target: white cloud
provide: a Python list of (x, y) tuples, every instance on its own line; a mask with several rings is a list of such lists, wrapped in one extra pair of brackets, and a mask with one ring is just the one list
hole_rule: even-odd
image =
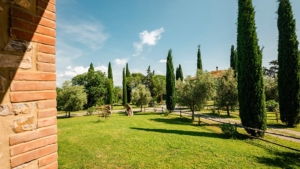
[(149, 30), (144, 30), (143, 32), (139, 33), (139, 36), (141, 41), (139, 42), (135, 42), (134, 41), (133, 46), (135, 50), (135, 54), (133, 54), (133, 56), (137, 56), (143, 51), (143, 47), (144, 45), (153, 46), (157, 44), (158, 40), (160, 40), (162, 36), (162, 33), (165, 31), (163, 27), (162, 28), (154, 30), (150, 32), (147, 31)]
[(115, 59), (115, 61), (114, 61), (116, 65), (121, 65), (121, 66), (126, 64), (128, 61), (128, 59)]
[(72, 20), (60, 22), (57, 25), (58, 33), (68, 39), (70, 39), (82, 44), (92, 49), (93, 50), (101, 49), (104, 43), (108, 38), (109, 36), (108, 34), (104, 32), (104, 28), (102, 24), (98, 21), (96, 19), (92, 19), (80, 20), (72, 19)]
[(97, 66), (93, 69), (98, 70), (107, 74), (108, 68), (108, 67), (101, 65), (102, 66)]
[(166, 63), (168, 61), (166, 60), (161, 60), (158, 62), (162, 63)]
[(149, 32), (146, 30), (140, 33), (139, 36), (141, 40), (142, 45), (143, 44), (152, 45), (156, 45), (157, 42), (160, 38), (161, 40), (161, 34), (165, 31), (163, 27), (162, 28), (154, 30), (150, 32)]

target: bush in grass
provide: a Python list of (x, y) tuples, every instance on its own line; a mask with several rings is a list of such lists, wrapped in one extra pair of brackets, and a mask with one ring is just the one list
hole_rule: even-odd
[(97, 111), (97, 108), (94, 106), (93, 106), (87, 109), (87, 115), (90, 115)]
[(224, 123), (220, 125), (220, 127), (222, 131), (222, 133), (226, 135), (227, 137), (231, 137), (236, 138), (237, 132), (238, 134), (237, 129), (237, 127), (235, 125), (228, 123)]
[(279, 109), (279, 104), (274, 100), (270, 100), (266, 102), (266, 107), (268, 111), (275, 112)]

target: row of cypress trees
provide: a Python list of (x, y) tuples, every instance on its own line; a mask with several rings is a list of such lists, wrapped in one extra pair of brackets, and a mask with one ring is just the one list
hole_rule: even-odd
[[(255, 23), (255, 12), (252, 4), (252, 0), (238, 0), (238, 7), (237, 42), (237, 64), (231, 65), (233, 67), (237, 65), (238, 79), (238, 89), (240, 112), (241, 121), (244, 126), (266, 130), (266, 116), (265, 103), (264, 86), (262, 72), (262, 51), (259, 47)], [(280, 112), (281, 120), (289, 126), (294, 126), (298, 124), (300, 120), (300, 82), (299, 61), (300, 54), (298, 50), (298, 43), (296, 34), (295, 21), (293, 17), (292, 8), (289, 0), (279, 0), (278, 15), (278, 19), (277, 24), (279, 33), (278, 46), (278, 63), (279, 67), (278, 74), (278, 85)], [(264, 132), (248, 129), (245, 130), (253, 136), (263, 136)], [(232, 46), (232, 51), (234, 50)]]

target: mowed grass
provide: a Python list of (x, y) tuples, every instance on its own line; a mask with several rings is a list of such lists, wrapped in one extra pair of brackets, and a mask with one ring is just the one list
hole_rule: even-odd
[[(214, 124), (210, 124), (204, 123), (198, 126), (186, 118), (179, 118), (178, 116), (172, 115), (165, 117), (159, 114), (147, 113), (138, 113), (131, 117), (126, 116), (123, 114), (115, 114), (107, 119), (100, 119), (96, 116), (89, 116), (58, 119), (58, 138), (59, 168), (66, 169), (84, 169), (113, 168), (158, 168), (162, 169), (167, 168), (259, 168), (299, 168), (300, 164), (300, 153), (272, 144), (262, 141), (241, 136), (237, 139), (230, 139), (226, 138), (220, 133), (220, 129)], [(279, 143), (286, 143), (287, 146), (296, 147), (300, 144), (285, 141)]]

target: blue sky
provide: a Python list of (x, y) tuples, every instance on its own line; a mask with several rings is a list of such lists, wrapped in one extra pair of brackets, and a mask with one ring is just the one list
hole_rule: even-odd
[[(111, 62), (112, 66), (115, 86), (121, 86), (122, 82), (122, 70), (128, 62), (130, 72), (140, 72), (145, 74), (148, 66), (158, 74), (165, 75), (166, 65), (165, 61), (170, 48), (172, 50), (174, 69), (181, 64), (184, 76), (190, 75), (194, 75), (196, 71), (197, 51), (199, 43), (201, 46), (201, 50), (203, 69), (209, 71), (215, 70), (217, 65), (220, 69), (225, 69), (229, 68), (230, 58), (230, 49), (231, 45), (236, 45), (237, 0), (129, 0), (125, 1), (119, 0), (106, 0), (92, 1), (70, 0), (57, 1), (57, 54), (57, 85), (60, 86), (65, 80), (69, 80), (76, 75), (87, 71), (90, 63), (94, 64), (95, 69), (107, 72), (108, 63)], [(268, 63), (277, 58), (277, 42), (278, 38), (277, 21), (277, 15), (276, 13), (278, 6), (277, 0), (253, 0), (253, 5), (255, 6), (257, 31), (259, 40), (259, 45), (264, 47), (263, 54), (263, 66), (269, 66)], [(300, 0), (291, 0), (296, 25), (298, 40), (300, 40)]]

